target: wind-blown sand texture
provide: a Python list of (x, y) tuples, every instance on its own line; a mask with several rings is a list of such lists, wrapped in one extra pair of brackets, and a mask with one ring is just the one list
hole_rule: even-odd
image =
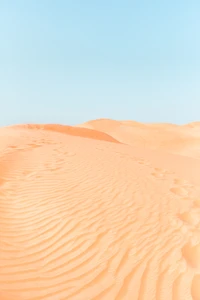
[(169, 124), (145, 124), (129, 121), (118, 121), (101, 119), (88, 122), (76, 127), (56, 125), (19, 125), (0, 128), (0, 300), (55, 300), (124, 300), (200, 300), (200, 124), (196, 123), (180, 126)]

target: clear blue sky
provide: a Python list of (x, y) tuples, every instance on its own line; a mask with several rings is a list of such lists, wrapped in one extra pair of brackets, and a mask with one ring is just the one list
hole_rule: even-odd
[(200, 0), (184, 0), (159, 0), (155, 1), (143, 0), (70, 0), (1, 0), (0, 5), (0, 126), (11, 124), (28, 122), (77, 124), (95, 118), (129, 119), (145, 122), (161, 122), (184, 123), (200, 120)]

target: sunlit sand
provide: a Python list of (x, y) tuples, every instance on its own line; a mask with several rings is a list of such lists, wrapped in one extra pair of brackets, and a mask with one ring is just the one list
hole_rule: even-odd
[(198, 122), (180, 126), (171, 124), (146, 124), (130, 121), (118, 121), (101, 119), (87, 122), (74, 127), (61, 125), (19, 125), (0, 128), (0, 299), (23, 300), (49, 299), (101, 300), (200, 300), (200, 126)]

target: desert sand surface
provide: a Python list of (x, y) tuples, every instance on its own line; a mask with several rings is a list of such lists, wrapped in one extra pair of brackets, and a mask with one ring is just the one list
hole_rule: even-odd
[(200, 300), (200, 122), (180, 126), (171, 124), (144, 124), (132, 121), (118, 121), (102, 119), (80, 124), (74, 127), (50, 124), (43, 125), (33, 124), (9, 126), (0, 128), (0, 300), (8, 300), (63, 300), (67, 299), (84, 300)]
[(153, 149), (153, 150), (158, 149), (162, 151), (176, 154), (180, 154), (185, 156), (194, 157), (200, 159), (200, 149), (199, 145), (200, 135), (200, 123), (196, 122), (188, 124), (183, 126), (172, 124), (147, 124), (131, 121), (118, 121), (106, 119), (96, 120), (90, 121), (80, 125), (81, 127), (86, 128), (94, 129), (108, 134), (115, 138), (121, 142), (132, 146), (136, 146)]

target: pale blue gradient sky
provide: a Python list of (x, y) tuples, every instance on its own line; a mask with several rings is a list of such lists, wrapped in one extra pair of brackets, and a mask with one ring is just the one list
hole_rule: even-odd
[(180, 124), (200, 120), (200, 1), (176, 0), (158, 1), (140, 0), (103, 0), (99, 1), (91, 0), (33, 0), (1, 0), (0, 5), (0, 126), (28, 122), (78, 124), (90, 119), (100, 118), (129, 119), (145, 122), (170, 122)]

